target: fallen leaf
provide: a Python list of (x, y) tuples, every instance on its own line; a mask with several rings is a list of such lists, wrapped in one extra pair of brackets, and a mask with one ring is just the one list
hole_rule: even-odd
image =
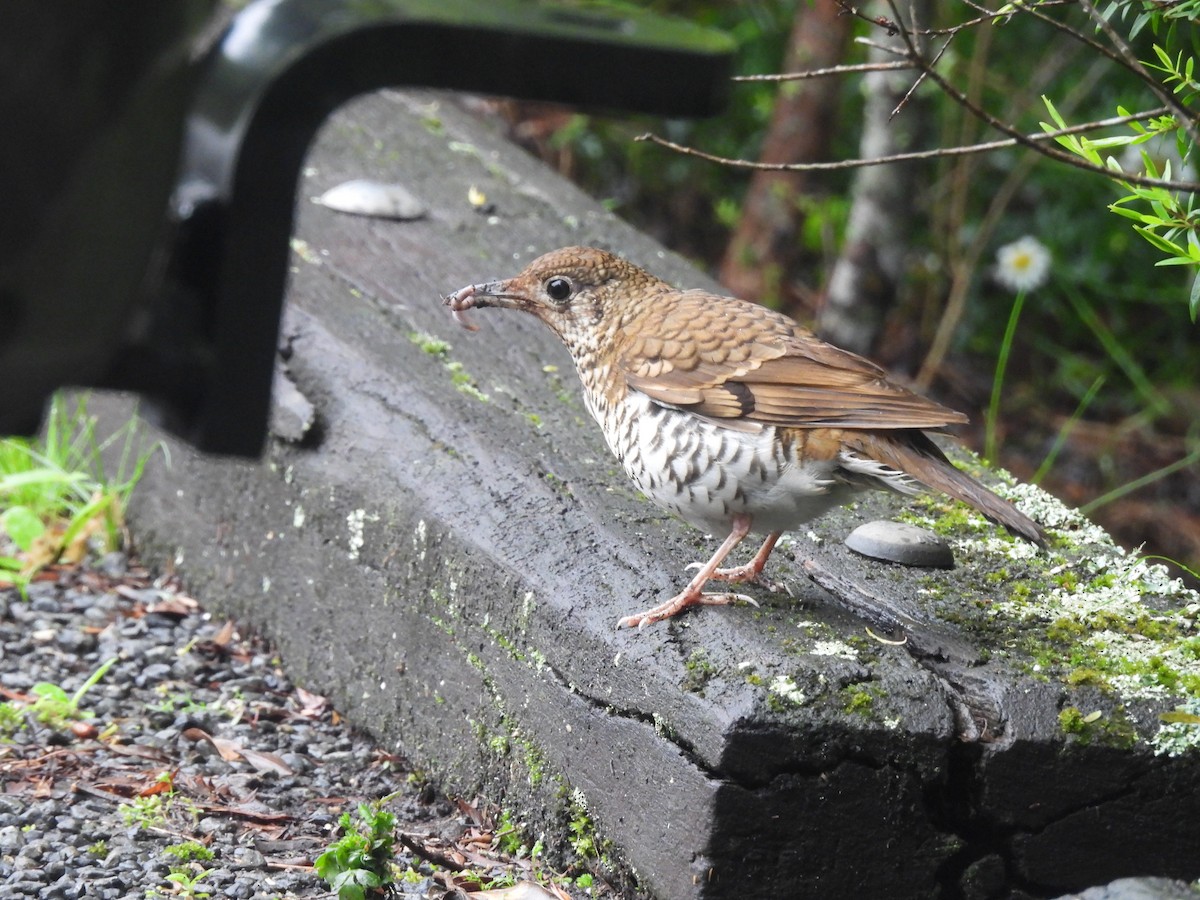
[(170, 760), (170, 756), (158, 748), (137, 744), (126, 744), (113, 742), (107, 744), (108, 750), (113, 753), (147, 760), (160, 763), (164, 763)]
[(247, 748), (240, 748), (240, 753), (245, 760), (258, 771), (263, 772), (269, 771), (284, 776), (293, 774), (293, 770), (276, 754), (258, 751)]
[(1200, 724), (1200, 716), (1186, 711), (1182, 709), (1178, 709), (1165, 712), (1159, 714), (1159, 719), (1166, 723), (1175, 723), (1196, 725)]
[(465, 815), (477, 826), (483, 827), (486, 820), (476, 804), (472, 804), (460, 797), (454, 797), (453, 802), (458, 809)]
[(308, 691), (301, 687), (296, 687), (295, 692), (300, 708), (297, 714), (309, 718), (319, 718), (328, 707), (328, 700), (323, 696)]
[(225, 647), (232, 641), (235, 636), (235, 627), (232, 620), (228, 620), (221, 628), (218, 632), (209, 642), (218, 646)]
[(244, 760), (256, 770), (262, 772), (271, 771), (281, 775), (289, 775), (294, 773), (281, 758), (274, 754), (243, 747), (235, 741), (213, 736), (198, 727), (194, 727), (183, 730), (182, 735), (192, 741), (206, 740), (215, 748), (223, 760), (230, 762)]
[(191, 597), (180, 594), (169, 594), (164, 596), (157, 602), (147, 608), (147, 613), (155, 613), (182, 619), (199, 610), (199, 604)]
[(140, 790), (137, 794), (138, 797), (146, 797), (161, 794), (168, 794), (174, 792), (174, 776), (172, 772), (168, 777), (156, 777), (153, 782)]

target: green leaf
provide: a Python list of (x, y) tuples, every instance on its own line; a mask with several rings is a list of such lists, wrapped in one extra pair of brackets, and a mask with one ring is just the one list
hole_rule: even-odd
[(341, 873), (330, 882), (330, 888), (337, 893), (339, 900), (365, 900), (366, 889), (380, 887), (382, 883), (381, 879), (374, 873), (364, 869), (351, 869)]
[(56, 703), (69, 704), (70, 700), (64, 689), (54, 683), (40, 682), (32, 687), (31, 692), (44, 700), (48, 700)]
[(26, 471), (7, 474), (0, 480), (0, 493), (11, 493), (21, 488), (34, 485), (65, 485), (76, 484), (87, 480), (87, 476), (80, 472), (65, 472), (50, 468), (37, 468)]
[(1119, 135), (1106, 138), (1090, 139), (1088, 143), (1091, 148), (1103, 149), (1111, 147), (1119, 147), (1128, 146), (1137, 140), (1137, 135)]
[[(1142, 224), (1158, 224), (1157, 220), (1153, 219), (1138, 211), (1121, 206), (1117, 203), (1109, 204), (1110, 211), (1117, 215), (1133, 220)], [(1136, 197), (1125, 198), (1125, 200), (1136, 200)]]
[(1183, 256), (1187, 255), (1185, 249), (1163, 238), (1147, 228), (1140, 226), (1135, 226), (1135, 230), (1146, 240), (1158, 249), (1174, 257)]
[(62, 546), (68, 546), (80, 531), (94, 518), (110, 506), (115, 497), (110, 491), (96, 495), (72, 516), (70, 523), (64, 532), (62, 538)]
[(1051, 118), (1059, 129), (1063, 129), (1068, 126), (1051, 101), (1046, 95), (1042, 95), (1042, 99)]
[(45, 526), (38, 515), (27, 506), (13, 506), (0, 515), (0, 527), (22, 551), (29, 552), (35, 541), (45, 533)]
[(1196, 277), (1193, 281), (1189, 303), (1189, 307), (1192, 321), (1195, 323), (1200, 313), (1200, 272), (1198, 272)]

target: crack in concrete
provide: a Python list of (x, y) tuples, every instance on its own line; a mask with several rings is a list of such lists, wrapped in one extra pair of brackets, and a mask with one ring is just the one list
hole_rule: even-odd
[(982, 806), (981, 798), (989, 774), (983, 769), (987, 758), (1005, 750), (973, 744), (959, 743), (951, 746), (946, 779), (939, 793), (930, 792), (926, 799), (931, 818), (939, 827), (963, 841), (963, 846), (939, 867), (937, 877), (946, 898), (965, 897), (964, 884), (972, 867), (994, 856), (1004, 864), (1006, 884), (1034, 896), (1058, 896), (1064, 892), (1063, 885), (1037, 882), (1021, 869), (1020, 851), (1014, 843), (1022, 837), (1035, 837), (1075, 817), (1093, 810), (1102, 811), (1109, 805), (1141, 793), (1140, 783), (1153, 773), (1149, 768), (1130, 778), (1117, 782), (1111, 790), (1063, 807), (1040, 824), (1007, 824), (999, 821)]
[(853, 580), (833, 571), (814, 559), (801, 563), (801, 569), (813, 582), (826, 591), (858, 618), (889, 633), (904, 634), (903, 647), (914, 662), (934, 676), (946, 692), (946, 699), (961, 739), (967, 742), (986, 742), (1005, 749), (1015, 739), (1006, 727), (1008, 718), (995, 685), (987, 679), (972, 675), (968, 669), (979, 660), (979, 652), (966, 642), (920, 624), (915, 610), (903, 609), (899, 599), (882, 597), (865, 590)]
[(711, 780), (719, 782), (730, 781), (729, 777), (704, 761), (691, 742), (685, 739), (654, 715), (629, 707), (621, 707), (607, 700), (602, 700), (582, 690), (554, 666), (546, 661), (544, 669), (550, 672), (560, 687), (579, 697), (599, 713), (635, 722), (650, 727), (654, 732), (677, 748), (682, 756), (698, 771)]

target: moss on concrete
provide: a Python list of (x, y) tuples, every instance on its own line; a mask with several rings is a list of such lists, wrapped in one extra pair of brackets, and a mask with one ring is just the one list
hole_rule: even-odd
[[(951, 597), (959, 612), (952, 619), (996, 656), (1009, 659), (1034, 679), (1061, 683), (1069, 700), (1059, 720), (1064, 733), (1124, 746), (1143, 741), (1158, 753), (1190, 746), (1187, 728), (1200, 732), (1200, 722), (1162, 721), (1152, 709), (1167, 705), (1185, 711), (1200, 700), (1200, 596), (1169, 576), (1165, 568), (1121, 548), (1101, 529), (1038, 488), (1005, 480), (995, 489), (1047, 527), (1050, 547), (1045, 553), (1002, 533), (972, 510), (938, 497), (923, 497), (910, 506), (903, 518), (949, 537), (961, 568), (953, 575), (932, 574), (924, 579), (924, 596), (934, 602)], [(1099, 691), (1109, 706), (1098, 716), (1069, 704), (1072, 693), (1086, 688)], [(974, 586), (962, 584), (972, 574)]]

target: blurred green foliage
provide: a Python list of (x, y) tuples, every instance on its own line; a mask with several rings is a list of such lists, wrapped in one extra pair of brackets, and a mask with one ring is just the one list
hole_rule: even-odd
[[(1195, 272), (1185, 267), (1155, 267), (1163, 255), (1107, 209), (1123, 192), (1106, 179), (1014, 148), (982, 155), (945, 158), (926, 166), (910, 194), (923, 223), (911, 237), (916, 308), (901, 312), (921, 325), (926, 342), (943, 306), (950, 265), (979, 234), (999, 186), (1014, 178), (1011, 198), (985, 238), (955, 346), (987, 371), (996, 359), (1012, 297), (990, 277), (996, 248), (1029, 234), (1050, 248), (1054, 261), (1050, 283), (1030, 296), (1015, 347), (1012, 377), (1025, 380), (1024, 394), (1044, 406), (1072, 410), (1102, 374), (1108, 381), (1089, 414), (1113, 420), (1145, 415), (1148, 397), (1140, 381), (1191, 392), (1200, 380), (1199, 329), (1190, 321), (1187, 298)], [(550, 139), (553, 147), (571, 152), (574, 178), (628, 219), (709, 268), (719, 259), (738, 217), (749, 173), (681, 155), (632, 138), (646, 131), (722, 156), (756, 159), (779, 86), (768, 83), (732, 84), (726, 114), (703, 121), (608, 119), (576, 115)], [(1037, 134), (1048, 117), (1040, 95), (1050, 97), (1071, 123), (1114, 117), (1119, 106), (1135, 111), (1160, 105), (1144, 85), (1119, 66), (1032, 16), (1023, 14), (957, 32), (938, 69), (982, 107), (1027, 134)], [(736, 72), (743, 74), (780, 72), (797, 4), (794, 0), (754, 0), (736, 4), (650, 0), (639, 4), (726, 30), (740, 41)], [(803, 240), (814, 251), (843, 232), (852, 173), (838, 172), (815, 175), (822, 192), (806, 200)], [(933, 106), (935, 124), (927, 145), (946, 146), (997, 137), (928, 81), (918, 89)], [(1156, 41), (1171, 53), (1198, 54), (1200, 30), (1178, 19), (1159, 28), (1140, 27), (1132, 42), (1138, 58), (1154, 62)], [(859, 157), (862, 75), (844, 77), (838, 131), (831, 141), (833, 159)], [(939, 28), (951, 27), (976, 14), (963, 4), (933, 4)], [(1151, 404), (1152, 414), (1178, 434), (1192, 425), (1189, 416)], [(1091, 38), (1097, 35), (1080, 10), (1050, 8)], [(820, 289), (830, 260), (814, 252), (810, 288)], [(1195, 159), (1175, 160), (1172, 173), (1195, 179)], [(1114, 5), (1111, 21), (1128, 36), (1134, 27)], [(866, 49), (853, 43), (845, 63), (864, 62)], [(855, 33), (881, 37), (883, 33), (860, 21)], [(1113, 340), (1124, 350), (1124, 359), (1113, 357)], [(1135, 154), (1127, 169), (1141, 168)], [(1097, 321), (1109, 339), (1097, 336)], [(1131, 375), (1129, 359), (1141, 373)]]
[[(732, 83), (725, 114), (702, 120), (666, 119), (644, 116), (615, 119), (577, 113), (551, 139), (552, 149), (571, 153), (573, 178), (623, 216), (703, 265), (719, 257), (732, 225), (736, 222), (749, 174), (679, 155), (633, 139), (647, 131), (727, 157), (756, 159), (773, 109), (777, 85)], [(734, 4), (715, 2), (686, 3), (679, 0), (648, 0), (637, 4), (663, 14), (675, 15), (728, 32), (739, 44), (734, 67), (735, 75), (779, 72), (798, 0), (751, 0)]]

